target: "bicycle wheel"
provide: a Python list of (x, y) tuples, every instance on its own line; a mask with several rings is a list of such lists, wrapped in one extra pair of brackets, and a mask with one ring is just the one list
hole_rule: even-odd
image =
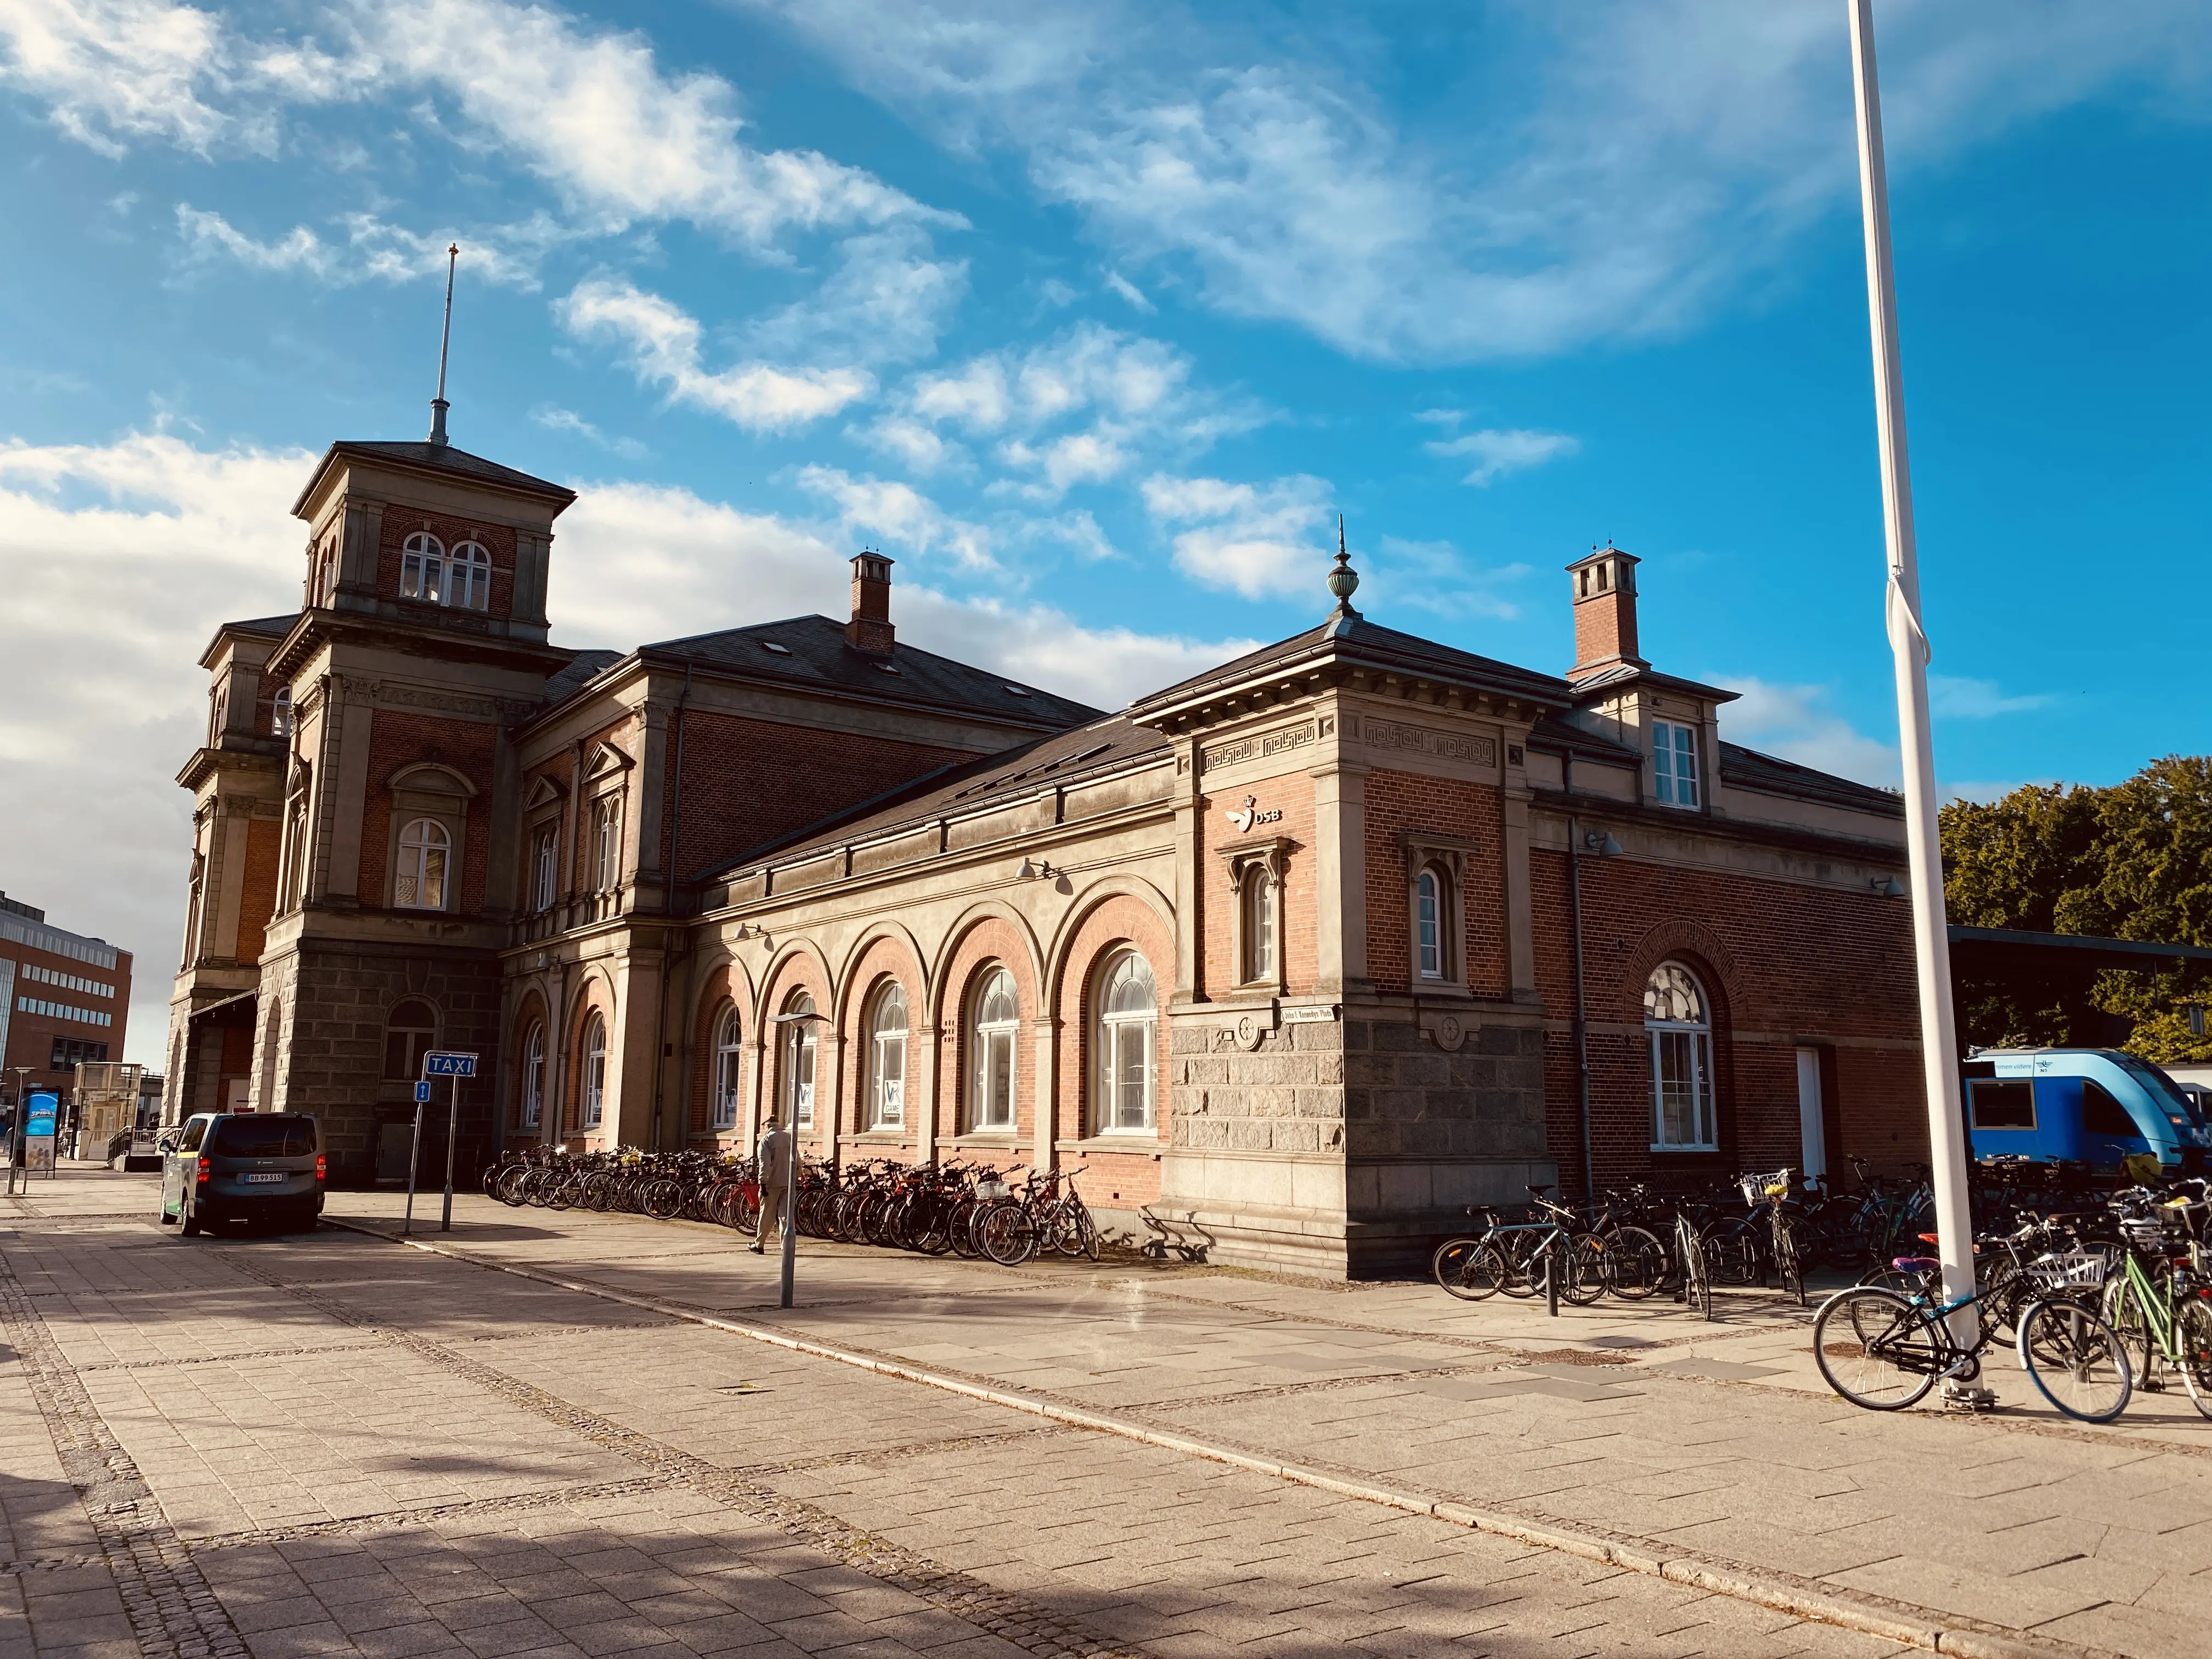
[(1894, 1411), (1911, 1407), (1927, 1395), (1950, 1356), (1949, 1340), (1923, 1310), (1891, 1291), (1860, 1285), (1837, 1293), (1820, 1310), (1814, 1325), (1814, 1353), (1820, 1375), (1839, 1397), (1866, 1410)]
[(1482, 1300), (1495, 1293), (1501, 1286), (1507, 1271), (1504, 1260), (1494, 1249), (1475, 1238), (1463, 1237), (1445, 1241), (1432, 1255), (1431, 1272), (1440, 1287), (1458, 1299)]
[(1642, 1227), (1628, 1225), (1618, 1228), (1606, 1241), (1606, 1288), (1624, 1299), (1640, 1300), (1650, 1297), (1663, 1287), (1668, 1277), (1668, 1252), (1659, 1237)]
[(1037, 1251), (1039, 1236), (1034, 1221), (1022, 1204), (1005, 1199), (991, 1206), (979, 1218), (975, 1229), (976, 1239), (984, 1254), (999, 1265), (1012, 1267), (1024, 1264)]
[(1597, 1301), (1605, 1292), (1607, 1267), (1606, 1243), (1595, 1233), (1585, 1233), (1557, 1251), (1565, 1260), (1566, 1270), (1561, 1288), (1562, 1299), (1575, 1306), (1587, 1306)]
[(2154, 1391), (2161, 1386), (2157, 1378), (2158, 1355), (2151, 1327), (2142, 1297), (2132, 1282), (2124, 1276), (2108, 1281), (2100, 1313), (2130, 1357), (2135, 1376), (2143, 1388)]
[(652, 1218), (664, 1220), (675, 1218), (683, 1210), (688, 1195), (683, 1183), (671, 1176), (652, 1178), (642, 1183), (639, 1194), (640, 1206), (643, 1213)]
[(1101, 1242), (1095, 1221), (1079, 1196), (1071, 1194), (1068, 1201), (1071, 1212), (1071, 1224), (1063, 1232), (1061, 1249), (1070, 1256), (1085, 1258), (1094, 1262), (1100, 1259)]
[(2021, 1364), (2043, 1396), (2063, 1414), (2087, 1422), (2109, 1422), (2119, 1417), (2132, 1395), (2132, 1373), (2122, 1340), (2100, 1316), (2083, 1306), (2065, 1300), (2033, 1304), (2021, 1316), (2016, 1348)]
[(2212, 1305), (2192, 1295), (2183, 1301), (2177, 1313), (2174, 1335), (2184, 1384), (2193, 1404), (2203, 1416), (2212, 1417)]
[(1808, 1304), (1802, 1266), (1793, 1227), (1786, 1216), (1777, 1214), (1772, 1222), (1772, 1245), (1778, 1273), (1783, 1290), (1793, 1297), (1800, 1308)]
[(1750, 1218), (1738, 1217), (1715, 1224), (1704, 1237), (1710, 1279), (1720, 1284), (1738, 1286), (1765, 1284), (1765, 1264), (1759, 1230)]
[(1540, 1254), (1534, 1243), (1538, 1236), (1533, 1232), (1505, 1231), (1486, 1240), (1499, 1259), (1504, 1270), (1498, 1287), (1510, 1297), (1522, 1300), (1540, 1294), (1543, 1282)]

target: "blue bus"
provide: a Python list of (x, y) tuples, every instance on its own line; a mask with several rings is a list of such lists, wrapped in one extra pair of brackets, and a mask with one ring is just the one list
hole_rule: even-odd
[(2017, 1155), (2037, 1160), (2060, 1158), (2086, 1163), (2099, 1172), (2119, 1172), (2127, 1156), (2154, 1153), (2168, 1173), (2203, 1172), (2212, 1152), (2212, 1132), (2195, 1102), (2156, 1066), (2119, 1049), (2046, 1048), (1979, 1050), (1963, 1063), (1967, 1131), (1974, 1158)]

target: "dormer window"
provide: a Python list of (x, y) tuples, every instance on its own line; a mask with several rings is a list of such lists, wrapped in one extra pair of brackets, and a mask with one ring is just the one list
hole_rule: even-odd
[(1656, 787), (1656, 798), (1660, 803), (1692, 810), (1701, 807), (1697, 733), (1694, 726), (1656, 720), (1653, 724)]

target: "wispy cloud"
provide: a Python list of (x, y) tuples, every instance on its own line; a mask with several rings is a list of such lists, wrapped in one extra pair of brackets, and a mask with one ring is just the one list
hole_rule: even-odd
[(1484, 429), (1424, 444), (1426, 453), (1443, 457), (1472, 457), (1475, 463), (1462, 482), (1482, 489), (1508, 473), (1526, 471), (1578, 453), (1581, 441), (1571, 434), (1527, 429)]
[(188, 264), (204, 264), (221, 258), (263, 272), (307, 275), (338, 288), (372, 281), (400, 283), (445, 275), (448, 246), (459, 244), (461, 270), (487, 283), (528, 290), (538, 287), (538, 271), (547, 251), (569, 239), (572, 234), (543, 212), (517, 224), (415, 233), (364, 211), (337, 216), (337, 238), (330, 240), (307, 225), (296, 225), (281, 236), (259, 240), (234, 227), (223, 215), (179, 204), (175, 213)]
[(551, 404), (541, 404), (531, 410), (531, 421), (549, 430), (572, 434), (624, 459), (641, 459), (648, 453), (646, 446), (635, 439), (622, 436), (610, 436), (575, 411)]
[(1831, 707), (1829, 688), (1818, 685), (1778, 684), (1747, 675), (1712, 676), (1714, 683), (1738, 689), (1741, 697), (1721, 710), (1722, 730), (1729, 739), (1869, 785), (1896, 787), (1901, 780), (1901, 761), (1895, 745), (1861, 733)]
[(1959, 720), (1984, 719), (2005, 714), (2035, 711), (2049, 705), (2053, 699), (2046, 694), (2005, 696), (1995, 681), (1933, 675), (1928, 676), (1931, 712), (1936, 718)]
[(833, 415), (873, 391), (873, 378), (858, 368), (785, 368), (756, 362), (712, 373), (702, 367), (702, 325), (680, 307), (623, 279), (601, 277), (581, 283), (556, 308), (562, 325), (580, 338), (612, 341), (641, 382), (665, 386), (672, 399), (720, 416), (749, 431), (781, 433)]

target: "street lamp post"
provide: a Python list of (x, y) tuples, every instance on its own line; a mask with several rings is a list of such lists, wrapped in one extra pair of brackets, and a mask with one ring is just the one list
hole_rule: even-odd
[[(1946, 1299), (1955, 1304), (1975, 1294), (1962, 1108), (1938, 824), (1927, 674), (1930, 649), (1923, 625), (1903, 399), (1886, 173), (1870, 0), (1849, 0), (1877, 426), (1888, 570), (1885, 592), (1886, 628), (1893, 651), (1899, 721), (1913, 921), (1938, 1248)], [(1964, 1346), (1977, 1336), (1978, 1317), (1970, 1307), (1951, 1316), (1954, 1338)], [(1994, 1401), (1988, 1392), (1947, 1378), (1946, 1396), (1972, 1405)]]
[[(787, 1127), (790, 1145), (787, 1165), (787, 1192), (783, 1209), (780, 1307), (787, 1310), (793, 1306), (795, 1268), (797, 1170), (799, 1159), (795, 1085), (792, 1121)], [(809, 1024), (828, 1024), (827, 1018), (817, 1012), (800, 1011), (774, 1016), (771, 1023), (781, 1026), (796, 1026)]]

